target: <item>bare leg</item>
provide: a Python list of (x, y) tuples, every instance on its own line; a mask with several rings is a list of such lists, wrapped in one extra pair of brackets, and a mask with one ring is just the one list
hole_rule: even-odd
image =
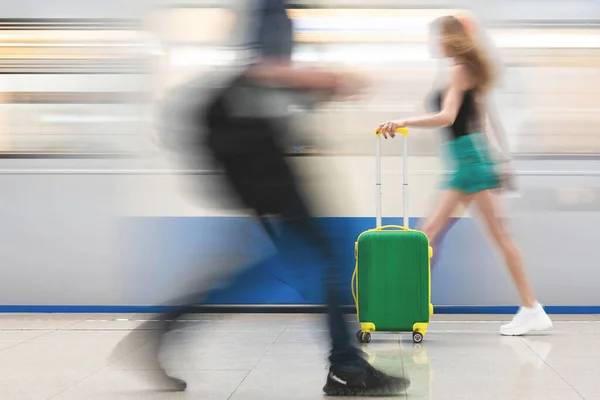
[(491, 191), (486, 190), (476, 194), (474, 200), (477, 207), (481, 213), (489, 230), (502, 253), (512, 278), (516, 286), (524, 306), (530, 308), (536, 304), (536, 299), (525, 270), (520, 252), (516, 244), (506, 228), (501, 218), (500, 207), (497, 200)]
[[(434, 235), (433, 241), (429, 235), (431, 246), (436, 250), (431, 261), (431, 268), (433, 269), (437, 264), (437, 260), (439, 259), (440, 253), (438, 246), (444, 239), (447, 233), (448, 233), (457, 221), (450, 218), (453, 211), (451, 211), (447, 216), (438, 231)], [(438, 213), (438, 208), (446, 206), (436, 204), (436, 208), (429, 219), (424, 223), (420, 230), (430, 230), (427, 226), (433, 216)], [(460, 203), (466, 208), (468, 207), (472, 200), (472, 195), (462, 195)], [(447, 192), (441, 192), (440, 196), (439, 203), (443, 202)]]
[(466, 199), (464, 195), (457, 191), (451, 190), (442, 192), (439, 200), (433, 212), (420, 229), (422, 231), (427, 235), (432, 245), (436, 243), (439, 235), (447, 224), (450, 217), (458, 205)]

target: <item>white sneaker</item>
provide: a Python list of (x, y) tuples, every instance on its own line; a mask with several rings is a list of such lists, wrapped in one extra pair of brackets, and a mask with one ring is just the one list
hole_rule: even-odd
[(530, 308), (522, 307), (520, 309), (511, 322), (501, 327), (500, 330), (501, 335), (508, 336), (518, 336), (525, 335), (531, 332), (543, 331), (550, 330), (553, 326), (552, 321), (546, 313), (542, 306), (538, 302), (534, 307)]

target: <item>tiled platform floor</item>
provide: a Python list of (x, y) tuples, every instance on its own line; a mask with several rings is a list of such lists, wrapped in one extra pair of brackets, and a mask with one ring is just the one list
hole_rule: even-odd
[[(143, 360), (148, 348), (142, 332), (110, 358), (115, 345), (140, 321), (152, 317), (145, 315), (26, 315), (0, 314), (0, 400), (113, 400), (146, 399), (152, 400), (195, 399), (269, 400), (322, 399), (321, 391), (326, 375), (327, 338), (319, 315), (223, 315), (190, 316), (180, 331), (171, 335), (173, 342), (163, 356), (174, 375), (187, 379), (190, 388), (184, 393), (155, 392), (153, 384), (144, 379), (152, 373)], [(392, 373), (409, 375), (413, 383), (404, 397), (417, 400), (433, 399), (444, 400), (472, 399), (477, 400), (600, 400), (600, 316), (555, 316), (555, 329), (552, 334), (525, 338), (501, 338), (497, 328), (510, 316), (437, 316), (423, 345), (414, 347), (409, 335), (375, 334), (372, 343), (363, 347), (375, 365)]]

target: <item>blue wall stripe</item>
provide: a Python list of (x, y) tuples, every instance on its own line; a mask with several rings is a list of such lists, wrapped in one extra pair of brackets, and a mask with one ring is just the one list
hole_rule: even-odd
[[(168, 307), (160, 306), (123, 306), (81, 305), (0, 305), (0, 313), (106, 313), (110, 314), (129, 313), (155, 313), (164, 311)], [(435, 314), (514, 314), (518, 308), (517, 306), (435, 306)], [(547, 306), (546, 309), (549, 314), (562, 314), (566, 315), (583, 314), (600, 314), (600, 306)], [(292, 308), (285, 306), (278, 307), (270, 305), (264, 310), (283, 312), (281, 313), (289, 312)], [(247, 310), (254, 312), (260, 311), (261, 306), (255, 306)], [(237, 311), (244, 312), (245, 307), (240, 307)], [(294, 312), (298, 312), (298, 308), (293, 308)], [(306, 311), (310, 311), (310, 307), (307, 307)]]

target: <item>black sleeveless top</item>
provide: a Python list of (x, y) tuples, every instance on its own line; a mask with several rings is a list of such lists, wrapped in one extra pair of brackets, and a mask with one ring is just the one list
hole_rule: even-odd
[[(453, 124), (445, 129), (447, 130), (451, 139), (454, 139), (474, 133), (478, 133), (481, 129), (479, 121), (475, 98), (475, 92), (472, 88), (463, 93), (463, 100), (455, 120)], [(433, 93), (431, 104), (432, 111), (439, 112), (442, 106), (442, 92), (438, 90)]]

